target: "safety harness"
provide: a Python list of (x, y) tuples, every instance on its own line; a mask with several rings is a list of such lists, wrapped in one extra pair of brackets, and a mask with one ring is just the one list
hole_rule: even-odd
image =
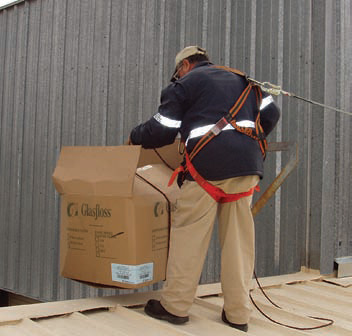
[[(267, 144), (264, 132), (260, 123), (260, 111), (259, 107), (262, 100), (262, 93), (259, 86), (251, 81), (248, 81), (246, 74), (238, 70), (223, 66), (213, 66), (216, 68), (222, 69), (236, 74), (246, 79), (248, 83), (246, 87), (229, 111), (227, 115), (219, 120), (209, 131), (205, 133), (202, 137), (196, 144), (189, 155), (185, 145), (185, 150), (184, 150), (186, 166), (181, 165), (177, 168), (176, 168), (169, 181), (169, 187), (173, 183), (177, 175), (183, 172), (183, 177), (187, 171), (188, 171), (195, 181), (215, 200), (220, 203), (224, 203), (236, 201), (241, 198), (249, 196), (253, 194), (255, 189), (257, 192), (260, 188), (257, 186), (250, 189), (249, 191), (241, 193), (229, 194), (225, 193), (222, 189), (213, 185), (202, 177), (197, 171), (191, 161), (192, 161), (199, 152), (226, 127), (230, 125), (239, 132), (244, 134), (258, 141), (264, 159), (266, 154)], [(253, 89), (256, 95), (256, 99), (258, 108), (258, 114), (255, 121), (255, 128), (249, 127), (242, 127), (236, 124), (236, 116), (243, 106), (247, 99), (252, 89)]]

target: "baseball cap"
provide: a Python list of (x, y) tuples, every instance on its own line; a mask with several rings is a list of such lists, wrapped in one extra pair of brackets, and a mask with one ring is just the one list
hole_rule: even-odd
[(179, 52), (178, 53), (175, 58), (175, 69), (172, 78), (172, 80), (177, 72), (178, 68), (178, 67), (181, 61), (191, 56), (199, 54), (202, 55), (207, 55), (207, 54), (206, 50), (198, 46), (189, 46), (187, 47), (186, 47)]

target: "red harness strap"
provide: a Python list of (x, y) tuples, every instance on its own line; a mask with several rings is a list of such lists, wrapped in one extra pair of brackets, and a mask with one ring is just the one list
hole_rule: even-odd
[[(221, 189), (213, 185), (206, 180), (198, 173), (193, 165), (190, 160), (187, 151), (185, 154), (186, 160), (186, 164), (189, 172), (195, 181), (213, 198), (216, 202), (221, 203), (233, 202), (238, 200), (241, 198), (253, 195), (254, 191), (260, 191), (259, 186), (253, 187), (249, 191), (240, 193), (228, 194)], [(168, 186), (172, 185), (177, 175), (184, 170), (183, 166), (179, 166), (174, 172), (171, 177)]]

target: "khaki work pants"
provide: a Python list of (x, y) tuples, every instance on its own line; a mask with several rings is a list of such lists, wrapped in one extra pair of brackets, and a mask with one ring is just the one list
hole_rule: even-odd
[[(181, 194), (177, 202), (177, 208), (171, 230), (169, 255), (166, 280), (161, 297), (161, 303), (168, 312), (178, 316), (187, 316), (194, 298), (211, 238), (216, 215), (218, 215), (220, 244), (221, 248), (221, 283), (224, 296), (224, 309), (228, 320), (233, 323), (242, 324), (248, 323), (251, 311), (249, 299), (249, 291), (253, 273), (255, 253), (254, 223), (251, 212), (251, 206), (252, 196), (242, 198), (235, 202), (225, 203), (218, 203), (212, 198), (194, 181), (185, 181), (181, 188)], [(245, 192), (258, 184), (259, 177), (255, 175), (232, 178), (221, 181), (213, 181), (212, 184), (216, 185), (228, 193), (234, 193)]]

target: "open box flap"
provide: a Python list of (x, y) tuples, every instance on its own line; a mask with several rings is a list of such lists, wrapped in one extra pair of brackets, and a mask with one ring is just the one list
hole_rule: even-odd
[(57, 190), (61, 194), (74, 194), (97, 195), (131, 196), (133, 192), (133, 187), (136, 169), (139, 159), (141, 148), (140, 146), (96, 146), (92, 147), (86, 146), (77, 146), (73, 147), (63, 147), (53, 175), (53, 181)]

